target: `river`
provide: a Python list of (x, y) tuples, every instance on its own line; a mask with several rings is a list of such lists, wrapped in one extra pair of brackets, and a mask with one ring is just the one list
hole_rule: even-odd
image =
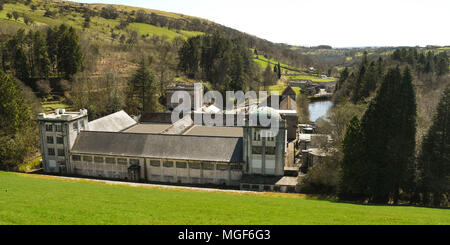
[(314, 102), (310, 102), (309, 105), (310, 121), (314, 122), (320, 117), (325, 116), (329, 108), (330, 108), (333, 106), (333, 102), (331, 101), (318, 101)]

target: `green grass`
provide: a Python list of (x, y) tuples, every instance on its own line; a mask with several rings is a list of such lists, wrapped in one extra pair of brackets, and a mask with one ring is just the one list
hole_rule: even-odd
[(159, 27), (147, 24), (139, 23), (131, 23), (130, 25), (131, 29), (133, 29), (137, 31), (139, 35), (143, 35), (150, 34), (150, 36), (155, 35), (161, 36), (165, 36), (170, 40), (175, 39), (173, 38), (180, 37), (187, 38), (192, 36), (201, 35), (205, 33), (199, 32), (180, 30), (171, 30), (167, 28)]
[(293, 79), (310, 80), (314, 82), (328, 82), (335, 81), (336, 79), (332, 77), (323, 78), (318, 76), (304, 75), (298, 75), (296, 76), (289, 76), (289, 79)]
[(41, 103), (43, 108), (44, 109), (46, 113), (51, 113), (55, 111), (53, 110), (60, 109), (70, 109), (71, 106), (70, 105), (58, 102), (53, 102), (55, 103)]
[[(282, 93), (287, 86), (283, 85), (271, 85), (268, 87), (268, 91), (278, 91), (280, 96), (281, 96)], [(297, 94), (300, 93), (301, 88), (297, 87), (292, 87), (292, 88)], [(265, 89), (263, 88), (265, 87), (261, 87), (261, 90)]]
[[(273, 64), (278, 64), (279, 61), (272, 59), (268, 59), (266, 58), (262, 55), (257, 55), (259, 56), (254, 55), (254, 60), (258, 65), (261, 69), (266, 69), (268, 63), (269, 64), (270, 64), (271, 69), (273, 70)], [(284, 75), (284, 71), (288, 71), (288, 73), (295, 73), (295, 71), (291, 71), (289, 70), (283, 69), (283, 67), (287, 67), (291, 69), (299, 70), (303, 70), (300, 68), (294, 67), (280, 62), (280, 64), (281, 68), (282, 66), (283, 72)], [(253, 49), (251, 49), (251, 50), (253, 54)]]
[(450, 210), (403, 206), (374, 206), (340, 203), (329, 201), (308, 199), (299, 195), (267, 194), (262, 195), (248, 194), (235, 194), (214, 192), (210, 193), (197, 191), (175, 190), (154, 188), (132, 187), (120, 185), (110, 185), (85, 181), (73, 181), (56, 179), (51, 177), (38, 177), (15, 173), (0, 172), (0, 224), (26, 224), (30, 225), (41, 224), (188, 224), (192, 225), (205, 224), (343, 224), (450, 224)]

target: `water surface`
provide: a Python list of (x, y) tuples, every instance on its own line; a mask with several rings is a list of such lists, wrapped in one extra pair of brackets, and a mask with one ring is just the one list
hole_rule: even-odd
[(331, 101), (315, 101), (317, 102), (313, 102), (309, 103), (310, 121), (315, 122), (319, 117), (326, 116), (326, 114), (329, 108), (330, 108), (333, 106), (333, 102)]

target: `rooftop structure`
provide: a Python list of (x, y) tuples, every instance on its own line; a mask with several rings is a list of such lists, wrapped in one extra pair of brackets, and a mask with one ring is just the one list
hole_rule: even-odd
[(82, 110), (75, 112), (71, 112), (67, 111), (64, 109), (56, 109), (54, 113), (48, 114), (42, 113), (38, 114), (38, 120), (45, 121), (70, 121), (77, 120), (84, 117), (87, 117), (87, 110), (82, 109)]
[(91, 131), (118, 132), (121, 131), (130, 127), (137, 124), (137, 122), (126, 113), (122, 110), (117, 112), (101, 118), (93, 121), (89, 122), (88, 126), (88, 130)]

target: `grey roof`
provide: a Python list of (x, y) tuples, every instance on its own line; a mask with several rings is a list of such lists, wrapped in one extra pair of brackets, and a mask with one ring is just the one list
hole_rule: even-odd
[(238, 137), (213, 137), (180, 135), (152, 134), (119, 133), (82, 131), (78, 136), (71, 151), (72, 153), (81, 154), (92, 154), (122, 156), (174, 159), (209, 161), (230, 162), (243, 163), (243, 147), (242, 138)]
[(220, 136), (239, 137), (243, 137), (243, 127), (229, 127), (209, 126), (202, 126), (196, 125), (184, 133), (184, 135), (197, 135), (202, 136), (200, 135), (211, 136)]
[(118, 132), (128, 128), (136, 124), (136, 121), (128, 115), (125, 111), (122, 110), (115, 113), (109, 115), (90, 122), (88, 124), (88, 131), (93, 131), (114, 132)]
[(170, 127), (171, 127), (171, 124), (155, 123), (140, 123), (142, 124), (137, 124), (125, 130), (123, 130), (123, 132), (132, 133), (146, 133), (144, 134), (160, 133)]

